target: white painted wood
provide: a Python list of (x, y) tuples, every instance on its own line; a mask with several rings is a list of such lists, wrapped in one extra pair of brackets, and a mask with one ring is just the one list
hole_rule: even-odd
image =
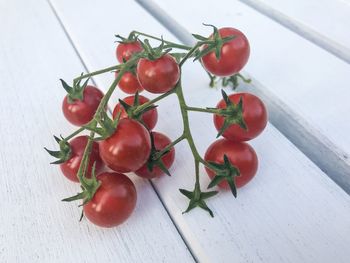
[[(233, 26), (243, 30), (250, 40), (251, 48), (250, 59), (245, 69), (253, 79), (253, 84), (245, 87), (265, 99), (269, 107), (271, 122), (291, 140), (335, 181), (350, 193), (350, 139), (348, 135), (350, 130), (350, 122), (345, 120), (346, 114), (350, 109), (348, 102), (350, 94), (347, 84), (350, 80), (350, 65), (332, 55), (251, 8), (237, 1), (217, 1), (215, 5), (204, 1), (177, 2), (167, 1), (155, 1), (160, 7), (148, 0), (140, 1), (143, 5), (157, 15), (159, 20), (168, 26), (179, 38), (188, 43), (194, 42), (188, 32), (195, 32), (207, 35), (211, 31), (206, 27), (202, 26), (202, 22), (212, 23), (218, 26)], [(184, 26), (189, 31), (178, 32)], [(197, 10), (195, 17), (192, 10)]]
[(0, 230), (0, 262), (166, 262), (193, 262), (192, 257), (149, 182), (133, 177), (138, 193), (138, 203), (133, 216), (122, 226), (112, 229), (101, 229), (90, 224), (85, 220), (79, 224), (80, 209), (77, 208), (78, 203), (64, 204), (59, 200), (76, 193), (79, 189), (78, 185), (68, 182), (61, 174), (58, 167), (48, 165), (52, 160), (43, 149), (44, 145), (52, 149), (56, 146), (51, 136), (60, 132), (66, 135), (75, 129), (64, 120), (60, 107), (64, 92), (59, 83), (58, 78), (70, 79), (83, 70), (83, 66), (67, 39), (47, 2), (30, 0), (26, 1), (0, 1), (0, 85), (1, 89), (0, 102), (1, 107), (0, 116), (1, 123), (0, 140), (0, 197), (1, 201)]
[[(350, 198), (271, 125), (269, 126), (263, 135), (251, 143), (259, 154), (260, 166), (258, 175), (248, 186), (239, 191), (239, 197), (236, 201), (229, 193), (222, 193), (207, 203), (216, 213), (214, 220), (199, 209), (183, 216), (181, 212), (186, 208), (187, 200), (178, 192), (178, 188), (192, 189), (194, 183), (193, 172), (194, 172), (191, 154), (184, 141), (176, 147), (176, 162), (171, 172), (174, 176), (157, 179), (153, 182), (166, 207), (189, 245), (193, 253), (200, 262), (347, 262), (350, 255), (346, 245), (350, 243)], [(111, 52), (107, 52), (104, 43), (106, 32), (115, 32), (111, 9), (116, 11), (119, 6), (116, 1), (105, 1), (103, 6), (96, 2), (84, 5), (82, 1), (55, 0), (53, 4), (68, 31), (86, 61), (91, 65), (110, 60)], [(221, 96), (218, 90), (208, 88), (206, 75), (198, 64), (184, 67), (184, 84), (187, 101), (194, 106), (214, 106)], [(173, 96), (159, 103), (160, 118), (155, 130), (165, 132), (173, 139), (181, 133), (181, 121), (177, 104)], [(209, 114), (191, 114), (191, 126), (199, 150), (202, 154), (214, 139), (216, 134)], [(121, 29), (127, 30), (135, 26), (139, 29), (146, 27), (154, 33), (166, 35), (166, 31), (160, 27), (154, 27), (152, 22), (141, 24), (136, 13)], [(87, 41), (92, 34), (84, 29), (94, 27), (94, 38), (102, 41)], [(203, 186), (207, 185), (209, 181), (201, 167)], [(80, 5), (82, 16), (78, 18), (73, 10)], [(94, 16), (99, 17), (99, 26), (92, 20), (82, 18)]]
[(349, 3), (342, 0), (310, 0), (306, 1), (300, 0), (293, 1), (263, 0), (240, 0), (245, 3), (282, 24), (318, 45), (333, 53), (340, 58), (350, 63), (350, 36), (348, 32), (350, 25), (350, 7)]

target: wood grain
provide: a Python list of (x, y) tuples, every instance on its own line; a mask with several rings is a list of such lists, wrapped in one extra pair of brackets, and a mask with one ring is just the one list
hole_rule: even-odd
[[(223, 193), (208, 202), (216, 215), (213, 220), (204, 212), (198, 209), (184, 215), (180, 213), (186, 208), (187, 200), (178, 192), (178, 188), (192, 189), (193, 185), (193, 161), (189, 150), (185, 142), (179, 144), (176, 148), (176, 162), (171, 171), (172, 177), (165, 177), (152, 181), (179, 230), (185, 238), (197, 260), (202, 262), (347, 262), (350, 255), (346, 245), (350, 242), (350, 197), (335, 184), (270, 124), (263, 135), (251, 143), (259, 155), (260, 166), (258, 175), (247, 187), (239, 191), (239, 197), (236, 201), (229, 193)], [(141, 29), (146, 26), (137, 18), (137, 12), (123, 27), (117, 28), (112, 15), (119, 5), (114, 1), (105, 1), (103, 6), (94, 1), (85, 6), (82, 1), (56, 1), (52, 2), (62, 21), (88, 65), (103, 64), (111, 59), (111, 53), (104, 47), (108, 32), (115, 32), (116, 29), (129, 30), (136, 26)], [(197, 64), (185, 66), (183, 80), (188, 103), (194, 106), (214, 106), (221, 96), (218, 90), (208, 88), (205, 72)], [(173, 96), (159, 103), (160, 118), (155, 130), (164, 132), (174, 139), (181, 133), (181, 121), (176, 100)], [(211, 122), (211, 116), (197, 113), (191, 115), (191, 127), (200, 152), (203, 153), (209, 144), (214, 140), (216, 133)], [(73, 9), (79, 6), (85, 17), (99, 16), (99, 25), (88, 19), (77, 18)], [(152, 26), (148, 28), (152, 33), (168, 35), (161, 27), (153, 27), (153, 23), (149, 22)], [(201, 168), (201, 181), (204, 188), (210, 182)], [(94, 28), (94, 37), (90, 42), (91, 34), (85, 28)], [(192, 11), (191, 17), (195, 18)]]
[(146, 181), (133, 178), (138, 191), (138, 200), (137, 207), (132, 217), (119, 228), (103, 229), (96, 227), (84, 220), (79, 224), (80, 209), (77, 208), (78, 203), (64, 204), (59, 199), (75, 194), (79, 189), (78, 185), (68, 182), (62, 175), (57, 166), (48, 165), (52, 160), (43, 149), (44, 145), (51, 149), (56, 147), (52, 135), (60, 133), (66, 135), (75, 129), (64, 120), (60, 107), (64, 92), (59, 83), (58, 78), (62, 77), (69, 80), (84, 70), (83, 66), (46, 1), (0, 1), (0, 81), (1, 92), (0, 99), (1, 110), (0, 115), (1, 124), (0, 145), (0, 194), (2, 211), (0, 217), (0, 262), (162, 262), (166, 261), (179, 262), (193, 262), (192, 257), (150, 184)]
[(300, 0), (294, 1), (262, 0), (240, 0), (245, 3), (280, 23), (295, 32), (330, 52), (346, 62), (350, 63), (350, 35), (347, 33), (350, 26), (350, 3), (343, 0), (314, 0), (304, 1)]
[[(249, 85), (243, 88), (257, 94), (265, 100), (268, 105), (270, 114), (270, 121), (292, 141), (303, 152), (345, 190), (350, 194), (350, 138), (348, 134), (350, 130), (350, 123), (343, 118), (350, 109), (348, 102), (349, 90), (346, 85), (350, 80), (350, 65), (339, 59), (265, 16), (260, 14), (253, 9), (239, 2), (222, 0), (213, 5), (208, 2), (196, 1), (185, 2), (159, 1), (139, 0), (139, 2), (154, 14), (162, 22), (183, 41), (190, 43), (194, 41), (188, 32), (196, 32), (207, 36), (211, 31), (206, 27), (202, 26), (202, 22), (207, 22), (215, 24), (219, 27), (233, 25), (245, 32), (250, 40), (251, 48), (250, 60), (245, 68), (246, 72), (253, 80), (253, 85)], [(178, 28), (182, 28), (185, 24), (187, 30), (180, 33)], [(195, 17), (191, 14), (193, 9), (199, 10)], [(179, 9), (184, 4), (187, 8)]]

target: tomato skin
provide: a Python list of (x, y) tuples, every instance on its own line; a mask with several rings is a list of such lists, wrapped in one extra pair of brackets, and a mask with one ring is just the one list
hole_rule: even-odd
[(225, 27), (218, 30), (221, 37), (228, 37), (234, 35), (237, 37), (224, 44), (221, 49), (221, 55), (219, 60), (216, 59), (215, 50), (202, 57), (201, 60), (203, 65), (207, 71), (217, 76), (224, 77), (233, 75), (237, 73), (244, 67), (248, 60), (250, 53), (250, 46), (248, 40), (244, 34), (240, 31), (238, 29)]
[(91, 121), (104, 95), (100, 90), (93, 86), (87, 86), (85, 88), (83, 94), (83, 101), (77, 100), (73, 101), (73, 103), (68, 103), (68, 99), (66, 95), (62, 104), (62, 110), (66, 119), (72, 124), (77, 126), (81, 126), (86, 124)]
[[(151, 179), (163, 175), (164, 173), (158, 166), (154, 166), (152, 170), (152, 172), (148, 170), (146, 162), (141, 168), (136, 171), (135, 170), (136, 176), (137, 175), (144, 178)], [(171, 140), (165, 135), (161, 133), (157, 132), (152, 132), (154, 140), (154, 143), (156, 150), (160, 151), (162, 150), (171, 143)], [(173, 146), (167, 154), (166, 154), (161, 158), (166, 168), (169, 169), (172, 165), (175, 159), (175, 150)]]
[[(142, 120), (144, 123), (147, 129), (152, 130), (155, 126), (157, 122), (158, 118), (158, 112), (156, 108), (150, 110), (145, 112), (142, 116)], [(119, 112), (121, 111), (120, 119), (126, 118), (129, 118), (124, 108), (118, 103), (115, 107), (113, 111), (113, 118), (116, 118)], [(132, 106), (133, 105), (135, 96), (128, 96), (123, 99), (123, 101)], [(139, 101), (140, 105), (141, 105), (149, 101), (149, 99), (141, 95), (139, 95)]]
[(152, 93), (164, 93), (169, 91), (174, 88), (179, 79), (180, 75), (180, 70), (178, 65), (175, 59), (169, 54), (166, 54), (161, 57), (155, 60), (150, 60), (146, 58), (141, 58), (137, 65), (137, 76), (140, 83), (143, 88), (148, 91)]
[(86, 204), (83, 207), (84, 214), (92, 223), (101, 227), (114, 227), (122, 223), (130, 217), (136, 205), (137, 197), (136, 189), (133, 183), (126, 175), (117, 173), (110, 173), (106, 172), (97, 176), (97, 180), (101, 182), (100, 186), (97, 190), (93, 198)]
[[(125, 72), (123, 76), (121, 78), (118, 84), (119, 88), (124, 92), (128, 94), (135, 94), (138, 90), (138, 92), (142, 92), (144, 90), (137, 78), (133, 73), (129, 72)], [(116, 72), (116, 77), (118, 76), (118, 72)]]
[[(224, 162), (223, 157), (225, 153), (230, 161), (235, 167), (239, 169), (240, 175), (234, 179), (236, 183), (237, 189), (247, 184), (255, 175), (257, 171), (258, 167), (258, 159), (256, 154), (253, 148), (248, 144), (244, 142), (236, 142), (225, 139), (219, 139), (210, 145), (205, 154), (205, 160), (208, 161), (222, 164)], [(226, 189), (230, 189), (228, 184), (226, 181), (222, 181), (217, 185), (221, 188)], [(213, 171), (206, 167), (205, 168), (207, 173), (211, 179), (214, 178), (215, 175)]]
[(120, 120), (114, 134), (108, 138), (100, 142), (99, 145), (100, 155), (105, 164), (113, 170), (122, 173), (135, 171), (141, 167), (148, 159), (151, 149), (151, 144), (149, 132), (143, 125), (136, 121), (131, 119), (126, 118)]
[[(247, 126), (248, 130), (245, 130), (238, 125), (234, 124), (230, 126), (224, 131), (223, 136), (228, 139), (236, 141), (247, 141), (252, 139), (256, 137), (263, 131), (267, 124), (268, 116), (266, 108), (263, 102), (256, 96), (252, 94), (248, 93), (237, 93), (229, 95), (229, 100), (236, 104), (237, 104), (242, 96), (243, 108), (243, 118)], [(214, 115), (213, 118), (215, 127), (219, 132), (224, 122), (224, 116)], [(217, 104), (217, 108), (226, 108), (226, 104), (223, 99)]]
[(140, 52), (143, 50), (142, 46), (139, 41), (134, 41), (136, 42), (123, 43), (119, 43), (116, 49), (116, 56), (119, 63), (124, 63), (123, 58), (126, 62), (127, 61), (131, 58), (133, 54)]
[[(73, 139), (69, 142), (71, 149), (71, 155), (70, 159), (60, 165), (61, 170), (65, 177), (74, 182), (79, 182), (77, 175), (78, 170), (82, 160), (84, 151), (88, 140), (88, 136), (78, 136)], [(99, 155), (99, 147), (98, 143), (94, 141), (93, 143), (90, 157), (87, 170), (86, 177), (90, 178), (93, 164), (96, 162), (95, 171), (97, 174), (101, 169), (103, 165), (102, 161)]]

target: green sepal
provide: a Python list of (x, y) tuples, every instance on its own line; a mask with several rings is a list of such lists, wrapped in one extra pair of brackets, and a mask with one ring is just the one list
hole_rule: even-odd
[(135, 93), (133, 105), (130, 105), (128, 104), (124, 101), (120, 99), (119, 100), (120, 105), (124, 108), (127, 114), (130, 119), (134, 119), (136, 120), (145, 126), (145, 125), (142, 119), (142, 115), (146, 112), (158, 107), (159, 106), (155, 105), (152, 104), (142, 109), (142, 111), (137, 111), (135, 114), (136, 109), (141, 105), (139, 101), (139, 93), (138, 91)]
[(170, 172), (169, 171), (162, 160), (162, 157), (166, 155), (170, 150), (163, 152), (160, 155), (161, 150), (157, 150), (155, 146), (153, 132), (150, 132), (151, 142), (151, 152), (149, 158), (147, 162), (147, 167), (148, 171), (152, 172), (154, 168), (155, 167), (159, 167), (163, 172), (169, 176), (171, 176)]
[(83, 201), (81, 205), (78, 206), (83, 206), (91, 200), (94, 196), (101, 184), (101, 182), (97, 180), (95, 171), (96, 161), (93, 165), (91, 174), (91, 178), (86, 178), (84, 175), (80, 180), (82, 192), (70, 197), (62, 199), (62, 201), (67, 202), (69, 202), (82, 199), (81, 200)]
[(244, 120), (243, 115), (243, 101), (241, 96), (237, 104), (235, 104), (231, 101), (224, 90), (222, 88), (222, 93), (223, 99), (226, 105), (226, 108), (222, 109), (220, 109), (218, 115), (223, 116), (224, 118), (224, 122), (217, 135), (217, 138), (223, 134), (227, 128), (228, 128), (232, 125), (238, 125), (243, 129), (248, 132), (248, 128)]
[(192, 36), (198, 40), (202, 41), (206, 41), (209, 39), (205, 37), (198, 34), (192, 34)]
[(65, 162), (68, 160), (69, 160), (71, 153), (71, 148), (69, 143), (61, 136), (61, 139), (56, 136), (54, 136), (55, 141), (59, 144), (60, 151), (54, 151), (50, 150), (45, 147), (44, 148), (50, 155), (58, 159), (50, 164), (60, 164)]
[(195, 207), (199, 207), (206, 211), (210, 214), (211, 217), (215, 217), (211, 209), (209, 208), (204, 200), (209, 198), (217, 194), (219, 192), (215, 191), (205, 192), (201, 192), (199, 186), (196, 186), (194, 190), (193, 191), (189, 191), (184, 189), (179, 189), (180, 192), (189, 199), (190, 199), (189, 204), (187, 208), (183, 213), (183, 214), (188, 212), (195, 208)]
[(161, 44), (158, 47), (154, 48), (151, 46), (148, 39), (146, 39), (142, 42), (141, 40), (140, 42), (145, 52), (144, 53), (143, 57), (148, 59), (151, 60), (155, 60), (163, 56), (171, 51), (172, 49), (167, 46), (163, 40), (163, 38), (161, 35), (162, 42), (161, 40)]
[(204, 56), (208, 54), (214, 50), (215, 48), (215, 43), (211, 43), (213, 44), (208, 44), (204, 49), (197, 53), (193, 61), (195, 61), (202, 58)]
[(129, 38), (126, 38), (118, 34), (114, 36), (118, 39), (121, 39), (116, 41), (116, 42), (121, 43), (132, 43), (138, 41), (138, 36), (136, 34), (132, 33), (130, 33), (128, 37)]
[(232, 40), (237, 36), (234, 36), (234, 35), (222, 38), (219, 33), (218, 29), (213, 25), (209, 24), (204, 24), (203, 22), (203, 25), (212, 27), (213, 29), (213, 33), (211, 38), (206, 38), (200, 35), (194, 34), (192, 34), (195, 38), (199, 40), (200, 44), (201, 42), (206, 44), (206, 47), (200, 51), (196, 53), (194, 60), (195, 61), (210, 53), (211, 52), (215, 52), (215, 55), (218, 61), (220, 59), (222, 46), (226, 43)]
[(66, 90), (67, 94), (67, 101), (69, 104), (74, 103), (75, 100), (79, 100), (81, 101), (83, 100), (83, 96), (84, 90), (88, 83), (89, 79), (88, 77), (82, 85), (81, 84), (81, 80), (80, 80), (75, 83), (74, 83), (72, 87), (67, 84), (63, 79), (60, 79), (62, 85), (65, 90)]
[(83, 126), (86, 130), (93, 131), (97, 133), (97, 134), (101, 136), (94, 139), (98, 141), (106, 139), (112, 135), (113, 135), (117, 128), (120, 118), (121, 113), (120, 111), (115, 119), (110, 118), (106, 112), (107, 111), (101, 111), (100, 116), (100, 118), (98, 118), (98, 122), (99, 126), (96, 127), (96, 123), (93, 121)]
[(124, 101), (120, 99), (119, 100), (120, 105), (124, 108), (127, 113), (128, 113), (128, 112), (132, 106), (131, 106)]
[(222, 164), (213, 162), (209, 162), (209, 164), (208, 168), (214, 171), (215, 175), (214, 177), (209, 184), (207, 188), (211, 188), (217, 185), (221, 182), (225, 180), (229, 185), (232, 193), (234, 197), (237, 197), (237, 189), (234, 178), (238, 176), (240, 176), (240, 172), (238, 168), (233, 165), (232, 164), (228, 158), (226, 154), (224, 154), (223, 159), (224, 159), (224, 163)]

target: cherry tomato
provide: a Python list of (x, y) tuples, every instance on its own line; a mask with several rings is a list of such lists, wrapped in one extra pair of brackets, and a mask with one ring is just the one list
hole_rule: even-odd
[[(224, 131), (223, 136), (228, 139), (236, 141), (247, 141), (252, 139), (256, 137), (263, 131), (267, 124), (267, 111), (265, 106), (263, 102), (256, 96), (252, 94), (248, 93), (235, 93), (237, 94), (232, 94), (228, 97), (234, 104), (238, 103), (242, 96), (243, 108), (243, 119), (245, 122), (248, 129), (249, 130), (245, 130), (237, 124), (232, 124)], [(224, 116), (214, 115), (214, 123), (217, 130), (219, 131), (224, 123)], [(226, 105), (223, 99), (217, 104), (217, 108), (225, 108)]]
[[(165, 173), (157, 166), (153, 167), (152, 171), (149, 171), (149, 170), (146, 163), (139, 169), (135, 172), (138, 176), (149, 179), (161, 176), (161, 175)], [(171, 143), (171, 140), (165, 135), (161, 133), (157, 132), (152, 132), (154, 140), (154, 144), (157, 151), (161, 151), (162, 150)], [(164, 155), (161, 159), (166, 168), (169, 169), (172, 165), (174, 161), (175, 157), (175, 150), (173, 146), (168, 153)]]
[(123, 43), (119, 43), (116, 50), (116, 56), (118, 60), (120, 63), (124, 63), (123, 58), (126, 62), (127, 61), (131, 58), (133, 54), (140, 52), (143, 50), (142, 46), (139, 41), (135, 41), (133, 42)]
[(119, 172), (128, 172), (135, 171), (141, 167), (148, 159), (151, 149), (151, 144), (149, 132), (142, 124), (134, 120), (125, 118), (120, 120), (114, 134), (108, 138), (100, 142), (99, 145), (100, 155), (105, 164), (113, 170)]
[(140, 83), (143, 88), (148, 91), (152, 93), (164, 93), (169, 91), (174, 88), (179, 79), (180, 75), (180, 70), (178, 65), (175, 59), (169, 54), (166, 54), (161, 57), (155, 60), (151, 60), (144, 58), (140, 59), (137, 65), (137, 76)]
[(64, 115), (69, 122), (75, 125), (80, 126), (84, 125), (91, 121), (104, 95), (100, 90), (93, 86), (88, 86), (85, 87), (83, 94), (83, 100), (74, 100), (73, 103), (68, 103), (68, 99), (66, 95), (63, 101), (62, 108)]
[(233, 75), (237, 73), (244, 67), (248, 60), (250, 52), (250, 48), (248, 40), (242, 32), (237, 29), (233, 28), (222, 28), (218, 30), (220, 35), (222, 38), (232, 36), (236, 36), (236, 37), (222, 46), (219, 61), (216, 57), (215, 51), (212, 51), (206, 55), (201, 58), (202, 63), (206, 70), (214, 75), (224, 77)]
[[(257, 156), (253, 148), (249, 144), (242, 142), (236, 142), (225, 139), (219, 139), (210, 145), (205, 154), (205, 160), (221, 164), (224, 163), (224, 154), (227, 156), (232, 165), (239, 169), (240, 173), (240, 176), (234, 177), (237, 189), (247, 184), (255, 175), (257, 171), (258, 165), (258, 161)], [(219, 188), (229, 189), (229, 185), (225, 180), (219, 183)], [(213, 171), (206, 167), (207, 173), (211, 179), (214, 178), (215, 175)]]
[(90, 221), (96, 225), (103, 227), (113, 227), (119, 225), (129, 218), (135, 208), (137, 199), (137, 193), (133, 183), (126, 175), (117, 173), (110, 173), (106, 172), (97, 176), (97, 180), (101, 182), (100, 186), (97, 190), (93, 198), (87, 203), (83, 207), (84, 214), (88, 219)]
[[(143, 91), (143, 89), (139, 82), (137, 78), (134, 74), (130, 72), (126, 72), (121, 78), (118, 84), (119, 88), (124, 92), (128, 94), (134, 94), (138, 91), (139, 92)], [(118, 72), (117, 71), (116, 74), (116, 78), (118, 74)]]
[[(78, 136), (73, 139), (69, 142), (71, 149), (71, 154), (70, 159), (60, 165), (61, 170), (66, 177), (70, 180), (75, 182), (79, 182), (77, 175), (78, 170), (80, 166), (84, 151), (88, 140), (88, 136)], [(93, 164), (96, 162), (95, 171), (97, 174), (101, 170), (102, 166), (102, 161), (99, 155), (99, 146), (97, 142), (93, 142), (92, 148), (87, 171), (86, 176), (90, 179)]]
[[(157, 122), (158, 118), (158, 113), (156, 108), (144, 112), (141, 118), (143, 122), (147, 129), (152, 130), (155, 126)], [(129, 118), (124, 108), (118, 103), (115, 107), (113, 111), (113, 118), (116, 118), (119, 112), (121, 111), (120, 119), (126, 118)], [(136, 96), (129, 96), (125, 98), (122, 100), (128, 104), (128, 105), (132, 106), (134, 102), (134, 97)], [(141, 105), (149, 101), (149, 99), (141, 95), (139, 95), (139, 104)]]

